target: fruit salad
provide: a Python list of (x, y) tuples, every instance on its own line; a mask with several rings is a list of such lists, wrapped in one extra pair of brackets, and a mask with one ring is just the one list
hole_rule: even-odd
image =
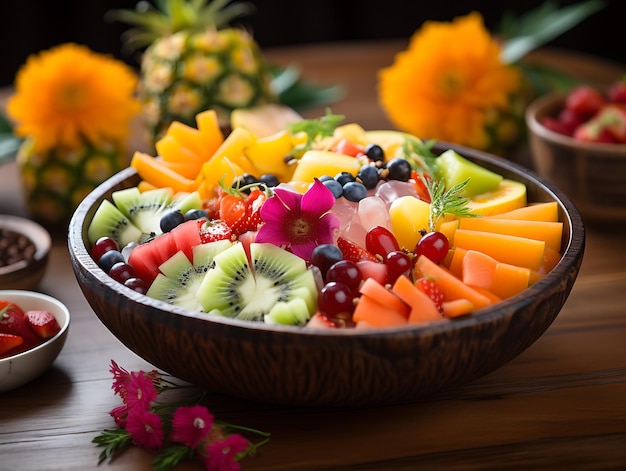
[(54, 315), (47, 311), (43, 310), (29, 310), (25, 311), (16, 303), (5, 300), (0, 300), (0, 359), (9, 357), (31, 349), (43, 343), (54, 336), (60, 331), (60, 327)]
[(437, 155), (432, 151), (434, 143), (397, 131), (367, 131), (355, 123), (342, 124), (344, 117), (328, 112), (319, 119), (282, 119), (280, 113), (267, 116), (233, 114), (232, 131), (225, 137), (213, 110), (196, 115), (197, 128), (174, 122), (156, 145), (157, 157), (137, 151), (130, 162), (141, 180), (137, 186), (116, 191), (99, 205), (89, 225), (87, 235), (94, 261), (116, 281), (145, 295), (188, 310), (200, 317), (224, 316), (248, 321), (316, 328), (374, 328), (438, 322), (469, 315), (518, 294), (545, 276), (559, 262), (563, 227), (556, 202), (528, 204), (526, 186), (473, 163), (451, 149)]

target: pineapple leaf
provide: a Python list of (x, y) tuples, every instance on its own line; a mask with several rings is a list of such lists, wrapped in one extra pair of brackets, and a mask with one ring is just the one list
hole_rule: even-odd
[(236, 2), (229, 4), (232, 0), (155, 0), (156, 7), (146, 1), (140, 1), (134, 10), (124, 9), (119, 9), (108, 11), (106, 16), (108, 20), (126, 23), (134, 27), (124, 33), (122, 38), (126, 49), (135, 50), (149, 45), (159, 38), (181, 31), (196, 32), (213, 25), (217, 30), (226, 26), (234, 19), (254, 12), (254, 7), (251, 3), (243, 2)]
[(344, 95), (344, 91), (343, 87), (337, 86), (321, 86), (307, 82), (301, 79), (300, 75), (300, 71), (297, 67), (291, 66), (283, 68), (272, 65), (271, 70), (273, 77), (272, 82), (272, 86), (279, 98), (279, 102), (298, 111), (305, 110), (311, 108), (331, 104), (341, 99)]

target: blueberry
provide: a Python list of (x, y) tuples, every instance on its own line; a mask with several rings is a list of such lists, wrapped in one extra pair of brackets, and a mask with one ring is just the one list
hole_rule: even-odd
[(311, 263), (319, 268), (324, 278), (329, 268), (335, 263), (343, 259), (343, 254), (339, 248), (339, 247), (333, 244), (320, 244), (314, 248), (311, 257)]
[(125, 262), (124, 257), (120, 251), (116, 250), (109, 250), (103, 254), (100, 258), (98, 262), (99, 267), (108, 274), (112, 266), (119, 262)]
[(367, 188), (361, 183), (355, 181), (346, 183), (343, 187), (343, 196), (348, 200), (353, 202), (357, 202), (361, 200), (367, 196)]
[(161, 217), (160, 222), (160, 228), (163, 233), (167, 233), (185, 221), (185, 217), (180, 210), (175, 210), (167, 213)]
[(384, 161), (385, 157), (384, 151), (379, 145), (375, 144), (370, 144), (365, 147), (365, 153), (371, 161), (376, 162)]
[(322, 182), (333, 194), (333, 195), (336, 199), (342, 196), (343, 190), (343, 188), (341, 184), (336, 180), (331, 178), (330, 180), (325, 180), (327, 181)]
[(364, 167), (363, 167), (357, 175), (357, 179), (361, 181), (366, 188), (367, 189), (374, 189), (380, 180), (377, 168), (373, 166), (369, 165)]
[[(235, 178), (231, 186), (231, 187), (236, 189), (245, 187), (246, 186), (257, 183), (260, 181), (253, 175), (247, 173), (242, 175)], [(242, 191), (245, 193), (249, 193), (249, 189)]]
[(259, 181), (264, 184), (268, 187), (275, 187), (279, 185), (279, 180), (275, 175), (269, 174), (264, 174), (259, 177)]
[(324, 175), (318, 178), (322, 182), (328, 181), (329, 180), (333, 180), (334, 178), (328, 175)]
[(204, 218), (208, 219), (209, 217), (207, 211), (206, 211), (202, 209), (191, 209), (185, 213), (184, 218), (186, 221), (189, 220), (196, 220)]
[(346, 183), (355, 181), (355, 176), (348, 172), (340, 172), (340, 173), (336, 175), (334, 179), (339, 182), (343, 187)]
[(402, 158), (395, 158), (387, 163), (386, 167), (388, 171), (388, 180), (408, 181), (411, 177), (412, 169), (408, 161)]

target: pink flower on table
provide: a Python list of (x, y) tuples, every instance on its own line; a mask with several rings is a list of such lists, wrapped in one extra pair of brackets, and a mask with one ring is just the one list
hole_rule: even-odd
[(114, 418), (116, 425), (121, 428), (125, 428), (126, 424), (126, 420), (129, 410), (128, 404), (123, 404), (123, 405), (116, 407), (110, 411), (110, 415)]
[(330, 190), (325, 187), (319, 180), (315, 179), (314, 184), (303, 194), (279, 188), (275, 189), (272, 197), (268, 198), (261, 208), (260, 212), (263, 223), (254, 241), (262, 243), (271, 243), (289, 250), (295, 254), (308, 261), (315, 247), (321, 244), (332, 243), (335, 230), (339, 228), (340, 222), (337, 216), (329, 212), (335, 202), (335, 198)]
[(130, 373), (125, 369), (121, 367), (113, 360), (111, 360), (111, 366), (109, 371), (113, 374), (113, 381), (112, 388), (115, 394), (119, 395), (123, 399), (125, 398), (127, 390), (127, 386), (131, 379)]
[(202, 454), (200, 457), (208, 471), (240, 471), (240, 464), (237, 459), (239, 454), (245, 451), (249, 445), (249, 440), (238, 434), (232, 434), (219, 441), (211, 443), (206, 447), (206, 454)]
[(207, 437), (213, 426), (213, 416), (206, 407), (199, 405), (185, 407), (185, 406), (178, 407), (173, 414), (172, 419), (172, 431), (170, 437), (172, 441), (180, 442), (191, 448), (195, 448)]
[(156, 414), (147, 410), (142, 410), (136, 409), (129, 412), (126, 423), (126, 429), (132, 437), (134, 443), (138, 446), (151, 450), (155, 450), (161, 448), (163, 444), (164, 434), (163, 426), (161, 418)]
[(133, 409), (137, 408), (142, 409), (147, 409), (150, 405), (157, 397), (158, 393), (152, 378), (148, 376), (142, 371), (131, 373), (131, 381), (126, 385), (127, 393), (125, 398), (125, 402), (129, 407), (129, 409)]

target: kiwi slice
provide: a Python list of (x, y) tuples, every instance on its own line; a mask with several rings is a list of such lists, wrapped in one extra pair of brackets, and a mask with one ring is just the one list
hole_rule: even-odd
[(159, 188), (141, 192), (137, 187), (133, 187), (117, 191), (112, 194), (112, 198), (116, 207), (145, 234), (151, 234), (158, 235), (162, 233), (160, 226), (160, 220), (165, 213), (169, 210), (173, 195), (173, 191), (169, 188)]
[(198, 299), (205, 311), (212, 315), (220, 315), (244, 320), (263, 321), (267, 323), (300, 325), (306, 323), (316, 308), (317, 290), (314, 278), (303, 259), (272, 244), (262, 243), (250, 243), (249, 258), (241, 243), (235, 243), (232, 247), (217, 255), (214, 260), (215, 266), (206, 273), (198, 292)]
[(109, 200), (103, 200), (96, 211), (88, 228), (88, 237), (89, 241), (92, 245), (101, 237), (107, 236), (113, 238), (121, 248), (132, 242), (137, 242), (143, 235), (142, 231), (138, 228), (120, 211)]
[(160, 272), (150, 286), (146, 294), (150, 297), (194, 311), (203, 311), (202, 305), (198, 302), (197, 293), (204, 277), (208, 270), (212, 267), (215, 256), (232, 246), (234, 242), (226, 239), (194, 246), (192, 250), (193, 262), (188, 259), (184, 252), (180, 251), (159, 266)]

